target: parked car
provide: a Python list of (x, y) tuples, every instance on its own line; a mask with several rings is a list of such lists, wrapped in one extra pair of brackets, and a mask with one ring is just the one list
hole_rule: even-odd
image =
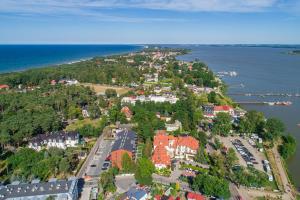
[(110, 162), (104, 162), (101, 169), (103, 170), (107, 170), (110, 166)]

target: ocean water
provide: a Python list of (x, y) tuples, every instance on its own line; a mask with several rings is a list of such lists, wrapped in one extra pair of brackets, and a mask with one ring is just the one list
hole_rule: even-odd
[(23, 70), (30, 68), (42, 67), (45, 66), (58, 64), (65, 63), (91, 58), (97, 56), (101, 56), (108, 55), (125, 53), (134, 51), (138, 50), (142, 48), (142, 46), (134, 45), (0, 45), (0, 73), (7, 72)]
[[(229, 86), (229, 93), (290, 93), (300, 93), (300, 55), (290, 55), (285, 53), (294, 49), (300, 49), (300, 46), (290, 46), (286, 47), (274, 46), (215, 46), (200, 46), (180, 46), (192, 49), (191, 53), (183, 56), (179, 56), (179, 59), (190, 61), (196, 59), (203, 61), (208, 64), (211, 69), (215, 72), (222, 71), (237, 71), (238, 77), (224, 77), (223, 79)], [(232, 95), (231, 97), (237, 101), (290, 101), (294, 104), (290, 106), (247, 105), (243, 107), (248, 110), (256, 110), (264, 112), (267, 117), (276, 117), (281, 119), (285, 124), (286, 128), (286, 132), (291, 134), (297, 139), (298, 145), (296, 154), (288, 162), (289, 173), (290, 172), (297, 187), (300, 188), (300, 126), (296, 125), (300, 123), (300, 97), (278, 97), (240, 96)]]

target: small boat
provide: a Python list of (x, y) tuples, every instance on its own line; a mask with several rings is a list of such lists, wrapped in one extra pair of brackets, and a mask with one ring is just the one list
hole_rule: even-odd
[(288, 101), (281, 101), (283, 102), (278, 101), (273, 104), (275, 105), (280, 105), (285, 106), (289, 106), (293, 103), (292, 102)]

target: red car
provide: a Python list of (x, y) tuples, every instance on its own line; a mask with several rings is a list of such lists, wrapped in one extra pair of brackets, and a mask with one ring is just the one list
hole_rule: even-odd
[(111, 161), (111, 155), (107, 156), (108, 157), (104, 160), (107, 161)]

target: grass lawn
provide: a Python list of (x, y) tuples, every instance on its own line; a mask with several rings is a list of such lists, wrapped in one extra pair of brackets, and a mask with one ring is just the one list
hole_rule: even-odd
[(92, 120), (88, 118), (81, 120), (77, 120), (73, 123), (68, 125), (65, 130), (68, 131), (72, 131), (82, 127), (85, 125), (88, 125), (89, 124), (93, 126), (93, 127), (97, 127), (99, 124), (101, 120), (102, 119), (98, 119)]
[(270, 163), (271, 168), (276, 182), (279, 190), (283, 191), (283, 185), (280, 175), (279, 170), (278, 170), (274, 155), (271, 149), (265, 149), (266, 154), (268, 159)]

